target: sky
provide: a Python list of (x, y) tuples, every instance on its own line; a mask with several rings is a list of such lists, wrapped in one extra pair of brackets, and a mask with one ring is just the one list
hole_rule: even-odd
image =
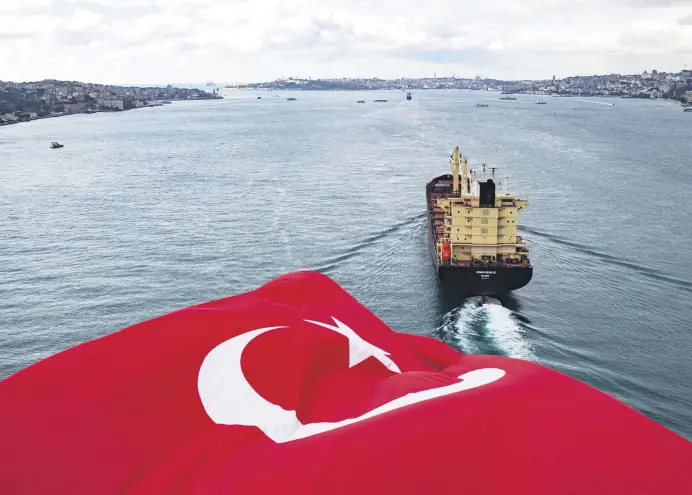
[(47, 78), (113, 84), (151, 84), (207, 82), (230, 83), (265, 81), (283, 77), (375, 77), (386, 78), (447, 76), (510, 79), (544, 79), (609, 73), (634, 74), (646, 70), (677, 71), (692, 63), (692, 0), (448, 0), (10, 0), (0, 0), (0, 80), (33, 81)]

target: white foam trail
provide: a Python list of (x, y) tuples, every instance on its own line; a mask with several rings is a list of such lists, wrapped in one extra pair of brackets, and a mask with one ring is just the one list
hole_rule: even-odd
[(591, 100), (576, 99), (576, 101), (584, 102), (589, 103), (601, 105), (610, 106), (614, 106), (614, 103), (599, 102)]
[(486, 302), (481, 304), (481, 298), (472, 298), (466, 300), (462, 306), (445, 315), (443, 326), (448, 332), (452, 332), (459, 346), (464, 352), (472, 354), (497, 353), (511, 357), (529, 360), (535, 360), (531, 346), (525, 337), (522, 329), (517, 319), (509, 309), (504, 307), (495, 299), (486, 298)]
[(517, 319), (509, 309), (502, 306), (498, 301), (488, 304), (484, 304), (483, 307), (488, 315), (488, 319), (487, 328), (494, 341), (499, 344), (498, 346), (507, 356), (530, 360), (534, 360), (535, 358), (530, 344), (527, 340), (521, 327)]
[(462, 306), (446, 314), (443, 321), (443, 328), (447, 333), (451, 333), (464, 353), (477, 354), (482, 353), (481, 347), (477, 341), (480, 329), (484, 326), (483, 317), (481, 313), (481, 307), (474, 301), (470, 300), (466, 300)]

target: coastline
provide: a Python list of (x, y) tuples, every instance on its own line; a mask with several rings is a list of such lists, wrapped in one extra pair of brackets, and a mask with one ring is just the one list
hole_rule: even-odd
[(34, 82), (22, 82), (0, 81), (0, 124), (6, 125), (53, 117), (77, 114), (99, 113), (103, 111), (121, 111), (158, 106), (178, 101), (222, 99), (216, 90), (212, 93), (196, 88), (181, 88), (170, 85), (163, 87), (151, 87), (117, 86), (48, 79)]
[[(420, 91), (424, 92), (435, 91), (451, 91), (496, 93), (503, 94), (497, 89), (490, 90), (480, 89), (456, 88), (413, 88), (409, 89), (395, 88), (335, 88), (313, 87), (304, 88), (286, 87), (224, 87), (221, 89), (229, 91), (246, 91), (287, 92), (304, 92), (308, 91), (321, 92), (399, 92)], [(650, 97), (622, 95), (592, 94), (554, 93), (521, 91), (506, 93), (518, 96), (540, 96), (556, 98), (593, 98), (616, 99), (625, 99), (651, 101), (669, 101), (684, 106), (684, 103), (675, 98), (661, 97)]]
[(154, 104), (144, 105), (138, 107), (123, 109), (101, 109), (88, 111), (68, 112), (62, 113), (59, 115), (47, 115), (21, 120), (0, 122), (0, 127), (15, 125), (34, 122), (40, 120), (78, 115), (88, 115), (104, 113), (118, 113), (157, 107), (161, 107), (175, 102), (186, 101), (202, 101), (224, 99), (220, 96), (217, 96), (209, 98), (196, 98), (173, 100)]

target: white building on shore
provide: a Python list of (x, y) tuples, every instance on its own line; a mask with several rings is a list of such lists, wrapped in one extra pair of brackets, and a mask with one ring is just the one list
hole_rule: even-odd
[(97, 102), (98, 104), (104, 108), (108, 108), (120, 110), (124, 110), (124, 103), (122, 99), (104, 99), (101, 101)]

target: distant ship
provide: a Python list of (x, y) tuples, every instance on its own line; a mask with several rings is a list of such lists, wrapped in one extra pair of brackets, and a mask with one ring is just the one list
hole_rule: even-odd
[(542, 99), (538, 99), (536, 102), (536, 104), (545, 105), (547, 102), (546, 101)]
[(52, 143), (51, 141), (51, 146), (49, 146), (53, 149), (63, 148), (64, 146), (64, 145), (59, 143), (55, 141), (53, 141)]
[(513, 101), (517, 100), (517, 98), (512, 96), (504, 96), (499, 98), (501, 100), (506, 100)]
[(214, 82), (210, 81), (209, 80), (206, 84), (206, 86), (216, 86), (216, 84)]
[(387, 102), (387, 100), (385, 99), (377, 99), (379, 100), (374, 100), (374, 102)]
[(357, 103), (362, 104), (360, 103), (365, 103), (365, 101), (363, 100), (358, 100)]
[(296, 98), (290, 97), (286, 99), (288, 100), (286, 101), (296, 101)]
[(519, 199), (506, 191), (507, 178), (504, 185), (505, 192), (496, 192), (494, 167), (489, 178), (484, 164), (481, 170), (469, 170), (467, 160), (463, 158), (463, 167), (459, 175), (460, 155), (458, 146), (450, 158), (452, 165), (452, 173), (435, 177), (426, 187), (428, 215), (428, 246), (439, 277), (443, 282), (468, 295), (487, 295), (504, 293), (524, 287), (531, 280), (533, 272), (526, 243), (517, 233), (519, 211), (528, 206), (528, 201)]
[(412, 100), (412, 94), (409, 92), (407, 92), (406, 99), (408, 100)]
[(474, 106), (479, 107), (489, 107), (489, 105), (484, 103), (478, 103)]

